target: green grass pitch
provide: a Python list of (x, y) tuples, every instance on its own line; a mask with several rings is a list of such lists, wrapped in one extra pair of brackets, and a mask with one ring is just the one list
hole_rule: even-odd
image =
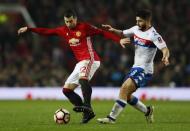
[[(104, 125), (97, 123), (96, 119), (99, 117), (103, 117), (107, 115), (111, 109), (114, 101), (94, 101), (92, 102), (94, 109), (96, 113), (96, 117), (87, 124), (82, 124), (84, 125), (79, 124), (82, 116), (72, 111), (72, 105), (67, 101), (45, 100), (36, 100), (32, 101), (0, 101), (0, 131), (190, 131), (190, 102), (182, 102), (160, 101), (148, 101), (144, 103), (151, 104), (155, 106), (155, 123), (151, 124), (147, 124), (145, 120), (144, 115), (131, 107), (127, 105), (125, 109), (118, 119), (116, 124), (108, 125)], [(65, 125), (59, 125), (53, 122), (53, 115), (56, 110), (63, 107), (70, 111), (71, 115), (71, 120), (69, 124)]]

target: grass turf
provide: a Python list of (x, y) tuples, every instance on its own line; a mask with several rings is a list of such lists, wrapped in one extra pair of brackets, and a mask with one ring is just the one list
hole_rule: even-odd
[[(0, 101), (0, 131), (75, 131), (117, 131), (124, 131), (122, 130), (129, 131), (190, 131), (190, 102), (182, 102), (160, 101), (149, 101), (145, 103), (149, 104), (153, 104), (155, 107), (155, 123), (151, 124), (147, 124), (144, 117), (142, 113), (141, 113), (129, 106), (128, 105), (118, 119), (116, 124), (112, 125), (104, 125), (97, 123), (96, 119), (100, 117), (104, 117), (108, 114), (112, 107), (114, 101), (93, 101), (93, 106), (96, 113), (96, 117), (87, 124), (82, 124), (84, 125), (79, 124), (82, 116), (72, 111), (72, 105), (68, 101), (40, 100), (34, 101)], [(53, 119), (53, 115), (56, 109), (63, 107), (70, 111), (71, 115), (71, 120), (69, 124), (65, 125), (59, 125), (54, 123)]]

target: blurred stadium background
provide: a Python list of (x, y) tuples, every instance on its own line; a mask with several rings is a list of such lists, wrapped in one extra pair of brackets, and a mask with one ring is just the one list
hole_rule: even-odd
[[(105, 129), (108, 131), (122, 130), (147, 131), (186, 131), (190, 130), (190, 112), (189, 114), (190, 106), (190, 57), (190, 0), (0, 0), (0, 131), (25, 131), (27, 127), (28, 131), (44, 130), (49, 131), (75, 130), (82, 131), (101, 131)], [(64, 24), (62, 16), (64, 9), (70, 6), (76, 10), (81, 21), (87, 21), (99, 27), (103, 24), (110, 24), (117, 28), (125, 29), (135, 24), (135, 11), (139, 8), (150, 8), (153, 12), (153, 24), (163, 37), (171, 51), (170, 66), (166, 67), (160, 62), (161, 58), (161, 54), (158, 50), (155, 61), (155, 71), (153, 79), (149, 84), (147, 88), (141, 88), (134, 94), (143, 100), (153, 100), (151, 101), (143, 101), (147, 104), (151, 104), (155, 105), (155, 123), (150, 126), (146, 122), (143, 115), (128, 106), (115, 125), (98, 125), (95, 119), (107, 115), (111, 108), (113, 103), (113, 99), (117, 98), (119, 88), (125, 75), (129, 70), (133, 63), (133, 56), (134, 51), (132, 46), (127, 47), (125, 50), (111, 41), (106, 40), (101, 37), (94, 37), (94, 46), (96, 50), (101, 57), (102, 61), (101, 67), (92, 81), (93, 89), (93, 99), (92, 103), (97, 117), (85, 125), (78, 124), (81, 119), (81, 114), (77, 114), (72, 111), (72, 105), (67, 101), (62, 101), (62, 99), (66, 99), (61, 91), (61, 87), (65, 80), (71, 72), (76, 62), (68, 46), (60, 47), (59, 43), (64, 41), (56, 37), (45, 37), (36, 35), (31, 33), (27, 33), (21, 36), (17, 37), (17, 31), (21, 26), (44, 27), (56, 27)], [(68, 125), (62, 126), (57, 126), (53, 120), (53, 114), (59, 107), (63, 107), (69, 110), (71, 114), (71, 121)], [(111, 101), (101, 99), (112, 99)], [(80, 88), (76, 91), (80, 93)], [(54, 99), (61, 99), (61, 101), (56, 100)]]
[[(111, 0), (107, 1), (87, 0), (8, 0), (1, 0), (0, 3), (0, 85), (1, 95), (15, 91), (26, 89), (25, 93), (35, 87), (38, 87), (39, 91), (45, 87), (50, 90), (54, 87), (60, 87), (71, 72), (76, 62), (68, 46), (65, 43), (64, 47), (60, 47), (59, 43), (64, 41), (56, 37), (45, 37), (36, 35), (31, 33), (27, 33), (19, 37), (17, 35), (17, 31), (21, 26), (54, 27), (60, 26), (64, 24), (62, 15), (65, 8), (71, 7), (76, 10), (81, 21), (87, 21), (99, 27), (103, 24), (110, 24), (119, 29), (125, 29), (135, 24), (135, 11), (139, 8), (150, 8), (153, 13), (153, 24), (166, 41), (171, 53), (170, 66), (164, 67), (160, 60), (162, 56), (158, 50), (155, 61), (155, 71), (153, 79), (148, 85), (150, 90), (156, 87), (155, 95), (160, 89), (161, 93), (176, 90), (176, 92), (182, 91), (177, 89), (183, 89), (183, 93), (189, 91), (190, 83), (190, 28), (190, 0)], [(126, 73), (128, 72), (133, 63), (133, 47), (129, 46), (125, 50), (111, 41), (106, 40), (101, 37), (94, 37), (94, 46), (96, 50), (101, 57), (102, 61), (101, 67), (94, 78), (91, 83), (95, 87), (103, 87), (103, 89), (113, 89), (120, 86)], [(58, 88), (60, 95), (61, 97), (61, 90)], [(26, 98), (30, 98), (30, 92)], [(8, 96), (17, 94), (7, 94)], [(162, 90), (163, 88), (170, 90)]]

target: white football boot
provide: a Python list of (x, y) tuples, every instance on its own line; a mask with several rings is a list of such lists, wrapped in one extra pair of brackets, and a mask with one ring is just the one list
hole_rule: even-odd
[(97, 121), (102, 124), (114, 124), (115, 123), (115, 119), (114, 119), (109, 116), (108, 117), (102, 118), (98, 118)]

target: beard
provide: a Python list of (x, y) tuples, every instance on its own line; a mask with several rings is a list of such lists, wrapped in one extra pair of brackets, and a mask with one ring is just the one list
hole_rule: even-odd
[(72, 29), (76, 27), (76, 26), (77, 25), (73, 24), (68, 27), (71, 29)]
[(138, 24), (138, 26), (141, 31), (145, 31), (146, 29), (146, 25), (142, 25), (140, 27)]

